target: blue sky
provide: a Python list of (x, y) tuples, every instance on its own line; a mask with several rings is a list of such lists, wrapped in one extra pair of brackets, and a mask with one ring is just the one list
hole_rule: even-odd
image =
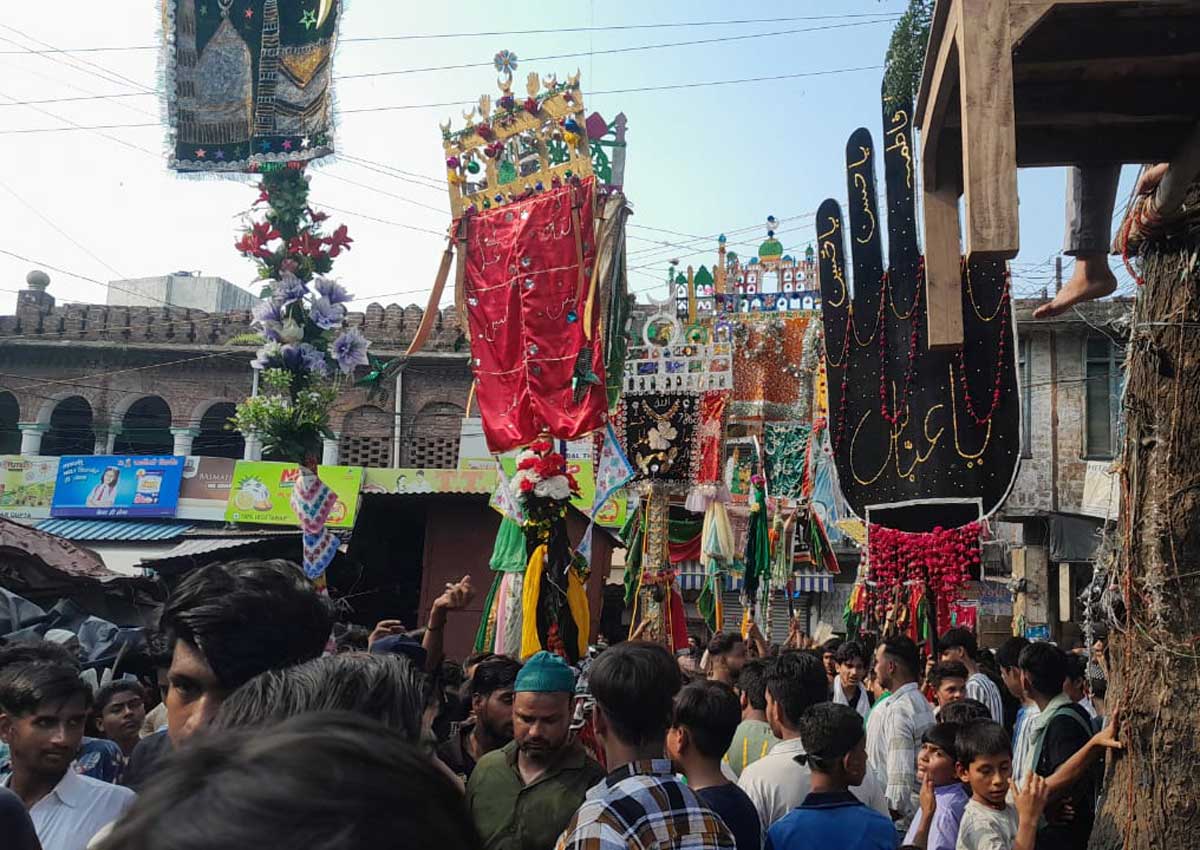
[[(801, 251), (813, 238), (812, 213), (826, 197), (845, 198), (844, 146), (849, 133), (865, 124), (879, 140), (879, 70), (787, 80), (608, 95), (591, 92), (826, 71), (881, 64), (893, 22), (829, 15), (895, 15), (907, 5), (901, 0), (758, 2), (464, 2), (445, 4), (356, 0), (347, 4), (335, 73), (347, 75), (489, 61), (497, 50), (508, 47), (522, 57), (518, 78), (528, 71), (564, 75), (580, 68), (588, 111), (628, 115), (627, 191), (635, 210), (630, 232), (631, 287), (661, 297), (667, 259), (712, 265), (716, 242), (663, 233), (650, 227), (703, 237), (741, 231), (730, 240), (755, 244), (763, 238), (767, 214), (780, 218), (779, 237), (789, 251)], [(228, 180), (181, 180), (165, 170), (160, 126), (0, 135), (0, 248), (101, 281), (194, 268), (248, 285), (254, 269), (232, 249), (240, 216), (257, 194), (248, 185)], [(0, 35), (0, 130), (158, 122), (157, 86), (154, 50), (31, 55), (25, 49), (154, 45), (158, 4), (143, 0), (103, 4), (51, 0), (38, 4), (6, 4)], [(445, 192), (342, 160), (314, 172), (312, 200), (350, 228), (354, 250), (338, 259), (335, 273), (362, 301), (423, 305), (443, 247), (441, 237), (366, 217), (443, 232), (450, 217)], [(347, 155), (437, 179), (444, 172), (438, 122), (452, 116), (461, 124), (460, 109), (440, 108), (343, 113), (336, 146)], [(1021, 252), (1013, 268), (1019, 294), (1033, 293), (1052, 282), (1053, 258), (1061, 246), (1064, 174), (1060, 168), (1021, 172)], [(495, 94), (494, 71), (481, 67), (343, 80), (336, 89), (342, 110), (473, 100), (483, 91)], [(30, 263), (0, 254), (0, 311), (10, 313)], [(102, 287), (52, 271), (51, 292), (61, 300), (103, 302)], [(780, 17), (802, 18), (791, 22), (569, 32), (560, 29)], [(352, 37), (553, 29), (550, 33), (354, 43)], [(726, 42), (605, 54), (596, 51), (833, 26)], [(16, 101), (91, 95), (126, 96), (30, 106), (2, 105)], [(577, 53), (581, 57), (532, 62), (533, 57)], [(1131, 176), (1128, 168), (1119, 197), (1123, 201)]]

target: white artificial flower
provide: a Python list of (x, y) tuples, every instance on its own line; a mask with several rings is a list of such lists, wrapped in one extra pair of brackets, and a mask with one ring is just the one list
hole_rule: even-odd
[(570, 486), (565, 476), (558, 475), (537, 483), (534, 488), (534, 494), (539, 497), (562, 501), (570, 498)]
[(288, 318), (281, 325), (279, 331), (279, 335), (282, 342), (286, 344), (292, 344), (302, 342), (304, 335), (304, 330), (294, 319)]
[(669, 423), (662, 423), (651, 429), (647, 435), (647, 440), (651, 448), (657, 451), (665, 451), (670, 449), (672, 441), (677, 437), (678, 433), (675, 427)]

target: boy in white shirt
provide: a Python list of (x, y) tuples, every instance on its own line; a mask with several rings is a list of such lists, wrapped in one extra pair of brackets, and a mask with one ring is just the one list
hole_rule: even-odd
[(961, 729), (956, 740), (958, 777), (971, 788), (971, 799), (967, 804), (960, 823), (956, 850), (1034, 850), (1038, 822), (1047, 802), (1048, 790), (1042, 777), (1032, 773), (1023, 787), (1015, 789), (1015, 806), (1007, 802), (1012, 766), (1012, 751), (1008, 733), (998, 724), (991, 721), (976, 721)]

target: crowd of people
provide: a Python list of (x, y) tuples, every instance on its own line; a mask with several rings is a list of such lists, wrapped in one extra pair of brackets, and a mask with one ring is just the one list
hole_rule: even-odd
[(203, 848), (486, 848), (490, 850), (599, 850), (683, 848), (896, 850), (1083, 850), (1095, 816), (1100, 755), (1119, 746), (1116, 715), (1106, 717), (1101, 680), (1088, 681), (1088, 658), (1012, 637), (994, 654), (977, 646), (973, 632), (953, 628), (927, 660), (905, 636), (888, 636), (873, 646), (836, 640), (814, 647), (795, 634), (782, 649), (768, 646), (759, 631), (724, 633), (675, 656), (658, 644), (631, 639), (603, 649), (574, 667), (546, 651), (520, 660), (481, 653), (457, 665), (443, 659), (442, 630), (471, 597), (469, 578), (447, 587), (420, 634), (384, 620), (362, 645), (332, 645), (333, 623), (327, 601), (296, 567), (283, 561), (244, 561), (201, 568), (181, 581), (162, 610), (157, 655), (142, 680), (118, 679), (93, 692), (70, 650), (51, 640), (0, 647), (0, 835), (13, 850), (199, 850)]

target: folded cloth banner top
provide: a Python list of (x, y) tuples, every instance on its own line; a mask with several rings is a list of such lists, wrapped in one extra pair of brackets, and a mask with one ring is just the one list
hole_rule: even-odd
[(586, 308), (595, 255), (593, 224), (593, 178), (573, 181), (517, 202), (468, 216), (463, 289), (479, 408), (488, 449), (496, 454), (530, 443), (545, 431), (557, 439), (573, 439), (603, 426), (606, 414), (602, 338), (598, 331), (599, 311), (592, 315), (591, 335), (585, 334)]
[(340, 0), (316, 0), (311, 4), (280, 0), (163, 0), (165, 89), (167, 93), (170, 134), (170, 168), (182, 172), (258, 172), (309, 161), (333, 153), (332, 61), (341, 9)]

